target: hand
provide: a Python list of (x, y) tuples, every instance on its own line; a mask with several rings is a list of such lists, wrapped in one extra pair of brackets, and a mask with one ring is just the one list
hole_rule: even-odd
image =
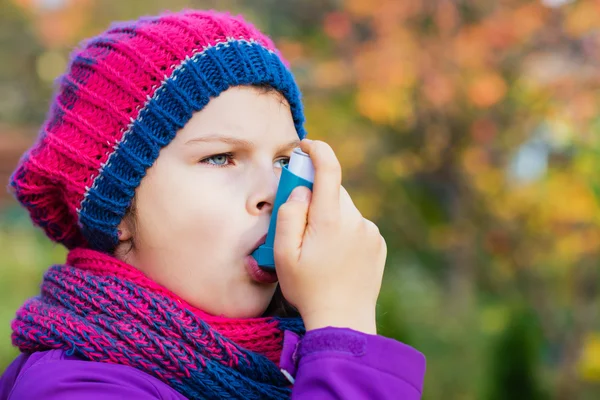
[(300, 148), (310, 156), (315, 167), (315, 180), (312, 194), (306, 187), (296, 187), (287, 202), (279, 208), (274, 248), (275, 262), (282, 292), (286, 299), (298, 309), (308, 330), (316, 329), (328, 326), (345, 327), (376, 335), (375, 312), (376, 302), (380, 291), (387, 251), (386, 244), (376, 225), (362, 216), (341, 184), (341, 167), (331, 147), (323, 142), (304, 139)]

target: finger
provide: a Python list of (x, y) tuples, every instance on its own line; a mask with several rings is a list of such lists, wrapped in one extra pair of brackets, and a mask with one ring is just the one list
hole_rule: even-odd
[(342, 215), (354, 215), (358, 217), (362, 218), (362, 215), (354, 203), (351, 197), (345, 188), (342, 185), (340, 188), (340, 211)]
[(315, 175), (310, 216), (311, 220), (328, 219), (339, 214), (340, 189), (342, 176), (340, 164), (332, 148), (326, 142), (305, 140), (301, 142), (301, 149), (310, 156), (315, 168)]
[(300, 256), (300, 252), (307, 222), (308, 211), (311, 200), (311, 192), (307, 187), (299, 186), (293, 190), (286, 203), (282, 204), (278, 211), (274, 244), (274, 255), (276, 266), (284, 265), (297, 262)]

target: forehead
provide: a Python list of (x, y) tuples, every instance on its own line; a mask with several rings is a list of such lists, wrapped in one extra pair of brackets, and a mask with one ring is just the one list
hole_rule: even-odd
[(186, 141), (197, 137), (221, 135), (233, 136), (248, 140), (271, 140), (286, 141), (298, 139), (290, 108), (286, 100), (279, 92), (250, 87), (235, 87), (229, 89), (210, 101), (201, 111), (196, 112), (184, 127), (178, 134), (180, 140)]

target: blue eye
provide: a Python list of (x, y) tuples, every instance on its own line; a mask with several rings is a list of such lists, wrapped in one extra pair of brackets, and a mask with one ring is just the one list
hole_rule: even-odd
[[(204, 164), (208, 164), (217, 167), (225, 167), (229, 166), (233, 164), (234, 157), (232, 153), (221, 153), (204, 158), (200, 162)], [(275, 162), (276, 167), (281, 168), (285, 167), (289, 165), (289, 157), (285, 157), (277, 160)]]
[(213, 165), (218, 167), (222, 167), (227, 166), (232, 162), (233, 156), (231, 153), (221, 153), (223, 154), (219, 154), (208, 157), (202, 160), (201, 162), (206, 164)]
[(277, 166), (280, 168), (287, 167), (289, 164), (289, 158), (283, 158), (275, 161), (277, 163), (281, 164)]

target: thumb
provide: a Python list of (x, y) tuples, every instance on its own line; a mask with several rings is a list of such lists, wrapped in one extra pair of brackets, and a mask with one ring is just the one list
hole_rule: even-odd
[(280, 206), (277, 217), (276, 232), (274, 243), (274, 255), (276, 265), (294, 263), (299, 260), (302, 243), (307, 222), (308, 211), (312, 194), (308, 188), (300, 186), (294, 189), (286, 202)]

